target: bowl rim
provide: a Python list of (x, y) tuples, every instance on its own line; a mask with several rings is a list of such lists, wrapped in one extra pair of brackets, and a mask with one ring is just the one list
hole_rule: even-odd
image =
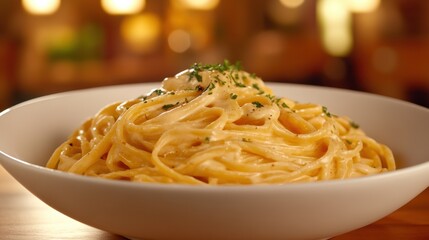
[[(86, 182), (96, 184), (106, 184), (121, 187), (129, 187), (139, 189), (151, 189), (199, 191), (229, 191), (229, 189), (236, 191), (247, 191), (250, 189), (261, 191), (266, 191), (284, 189), (301, 189), (312, 188), (316, 186), (330, 187), (348, 184), (359, 184), (363, 182), (368, 182), (398, 177), (409, 174), (422, 168), (427, 168), (429, 171), (429, 160), (415, 165), (396, 169), (396, 170), (373, 175), (346, 179), (335, 179), (323, 181), (299, 183), (275, 184), (243, 185), (195, 185), (172, 183), (174, 184), (150, 183), (123, 181), (98, 177), (93, 177), (64, 172), (59, 170), (51, 169), (20, 159), (9, 154), (0, 149), (0, 165), (4, 165), (2, 161), (11, 161), (31, 171), (43, 171), (47, 174), (52, 174), (56, 177), (63, 177), (73, 181)], [(0, 112), (0, 118), (18, 109), (37, 103), (70, 96), (98, 91), (112, 90), (117, 88), (154, 87), (160, 86), (160, 82), (146, 82), (142, 83), (136, 83), (101, 86), (54, 93), (34, 98), (27, 100), (7, 108)], [(366, 97), (377, 98), (386, 101), (392, 101), (396, 104), (401, 104), (410, 107), (429, 112), (429, 108), (407, 101), (373, 93), (350, 89), (346, 89), (326, 86), (321, 86), (293, 83), (266, 82), (267, 86), (272, 88), (277, 86), (319, 90), (326, 91), (332, 91), (363, 95)], [(429, 180), (427, 184), (429, 188)]]
[[(15, 109), (39, 102), (47, 101), (63, 97), (69, 97), (73, 95), (89, 93), (94, 91), (98, 92), (99, 91), (112, 90), (118, 88), (154, 87), (152, 88), (160, 87), (162, 83), (154, 81), (155, 82), (132, 83), (115, 85), (111, 85), (92, 87), (81, 89), (77, 89), (66, 91), (58, 92), (32, 98), (16, 104), (5, 109), (0, 112), (0, 117)], [(379, 99), (385, 101), (390, 101), (399, 104), (425, 111), (429, 112), (429, 108), (409, 101), (396, 98), (390, 96), (382, 95), (376, 93), (353, 89), (349, 89), (336, 87), (314, 85), (295, 83), (271, 82), (265, 82), (266, 85), (271, 88), (278, 87), (289, 87), (307, 89), (307, 90), (311, 89), (325, 91), (334, 91), (340, 93), (346, 93), (358, 95), (361, 95), (375, 99)], [(275, 89), (272, 90), (275, 92)], [(132, 97), (128, 98), (131, 99)]]

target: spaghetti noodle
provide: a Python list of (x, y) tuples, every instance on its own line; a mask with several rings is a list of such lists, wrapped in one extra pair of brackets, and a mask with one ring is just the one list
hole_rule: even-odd
[(331, 114), (326, 107), (311, 103), (299, 103), (287, 98), (276, 97), (260, 78), (241, 70), (239, 65), (232, 65), (226, 61), (222, 64), (214, 65), (195, 64), (191, 68), (164, 80), (161, 87), (141, 97), (127, 101), (114, 103), (104, 108), (84, 123), (62, 144), (53, 153), (46, 166), (50, 168), (78, 174), (114, 179), (143, 182), (199, 184), (219, 185), (226, 184), (275, 184), (342, 179), (375, 174), (396, 169), (392, 151), (386, 146), (369, 137), (349, 118)]

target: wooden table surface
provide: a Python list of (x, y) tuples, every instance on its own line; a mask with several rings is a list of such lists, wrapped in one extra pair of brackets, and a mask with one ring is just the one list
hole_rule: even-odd
[[(18, 240), (29, 239), (33, 240), (66, 239), (117, 240), (126, 238), (99, 230), (76, 221), (56, 211), (45, 204), (29, 192), (17, 182), (0, 166), (0, 239), (5, 239)], [(417, 240), (429, 239), (429, 188), (406, 205), (388, 216), (372, 224), (357, 230), (332, 238), (336, 240), (386, 239), (390, 240), (394, 239)]]

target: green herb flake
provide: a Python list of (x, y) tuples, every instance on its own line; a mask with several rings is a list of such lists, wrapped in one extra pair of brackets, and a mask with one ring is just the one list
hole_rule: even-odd
[(230, 76), (230, 79), (232, 79), (235, 85), (236, 86), (242, 88), (246, 87), (246, 85), (244, 83), (240, 82), (239, 82), (232, 76)]
[(189, 68), (194, 71), (191, 72), (191, 74), (196, 71), (195, 75), (202, 71), (206, 70), (209, 71), (217, 71), (221, 72), (230, 71), (240, 71), (241, 69), (241, 64), (240, 62), (236, 62), (234, 65), (229, 62), (228, 60), (224, 60), (224, 62), (220, 64), (208, 64), (204, 65), (199, 63), (195, 63)]
[(258, 84), (254, 83), (253, 85), (252, 83), (252, 87), (259, 91), (261, 91), (261, 90)]
[(231, 93), (230, 96), (230, 98), (234, 100), (237, 99), (238, 95), (237, 95), (233, 93)]
[(214, 89), (215, 87), (215, 85), (212, 81), (207, 88), (208, 91), (210, 91)]
[(359, 124), (355, 123), (357, 122), (350, 121), (350, 126), (353, 128), (358, 129), (360, 127)]
[(259, 103), (261, 102), (255, 101), (251, 103), (257, 108), (259, 108), (263, 107), (263, 104)]
[(234, 76), (235, 79), (239, 80), (240, 78), (238, 73), (235, 73)]
[(195, 64), (189, 74), (189, 78), (188, 81), (189, 81), (195, 78), (198, 82), (202, 82), (202, 76), (199, 74), (201, 70), (201, 66), (199, 64)]
[(235, 85), (238, 87), (239, 87), (243, 88), (247, 86), (246, 85), (242, 83), (236, 82), (235, 81)]
[(204, 65), (200, 63), (195, 63), (190, 67), (189, 78), (188, 80), (196, 79), (198, 82), (202, 82), (202, 77), (199, 72), (206, 71), (217, 71), (221, 72), (230, 71), (237, 71), (241, 69), (241, 63), (237, 62), (234, 66), (227, 60), (223, 60), (225, 61), (221, 64), (216, 64), (218, 65), (212, 64), (208, 64)]
[(159, 96), (160, 95), (162, 95), (166, 93), (166, 92), (160, 89), (155, 89), (157, 90), (152, 91)]
[(281, 105), (283, 108), (290, 108), (287, 104), (283, 102)]
[(326, 106), (323, 106), (322, 109), (323, 112), (326, 116), (331, 117), (332, 116), (330, 112), (328, 110)]
[(215, 81), (217, 84), (218, 82), (220, 86), (224, 86), (226, 83), (226, 82), (220, 79), (219, 76), (220, 75), (216, 75), (215, 77), (214, 75)]
[(175, 106), (175, 104), (165, 104), (167, 105), (163, 105), (162, 108), (163, 110), (167, 110)]
[(268, 94), (267, 94), (264, 96), (268, 98), (272, 101), (274, 101), (275, 100), (275, 96)]

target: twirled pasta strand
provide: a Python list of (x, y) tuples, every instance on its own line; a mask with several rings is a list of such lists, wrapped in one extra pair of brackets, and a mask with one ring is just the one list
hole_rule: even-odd
[(221, 65), (217, 70), (214, 66), (204, 68), (200, 66), (164, 80), (162, 87), (153, 91), (146, 96), (125, 102), (114, 103), (102, 109), (73, 133), (68, 140), (59, 146), (52, 155), (46, 166), (51, 168), (78, 174), (114, 179), (142, 182), (151, 182), (218, 185), (225, 184), (280, 184), (292, 182), (317, 181), (348, 178), (375, 174), (396, 169), (392, 151), (386, 146), (369, 137), (348, 118), (330, 114), (325, 107), (316, 104), (298, 103), (289, 99), (276, 97), (261, 79), (228, 65)]

